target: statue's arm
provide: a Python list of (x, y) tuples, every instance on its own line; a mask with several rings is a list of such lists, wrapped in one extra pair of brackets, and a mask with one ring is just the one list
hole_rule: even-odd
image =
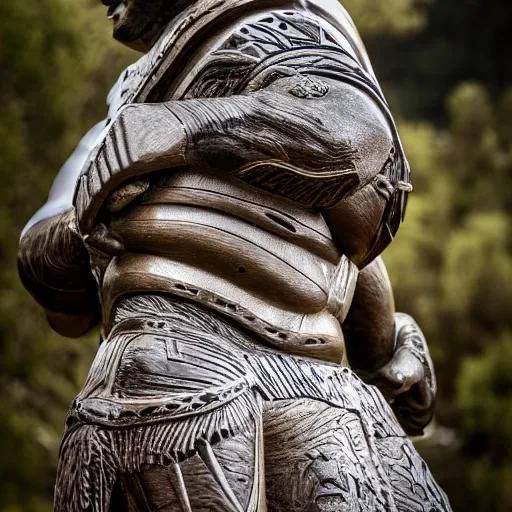
[(347, 347), (347, 352), (351, 366), (357, 371), (372, 372), (380, 368), (390, 361), (393, 355), (394, 343), (394, 326), (395, 304), (390, 282), (385, 266), (381, 258), (379, 257), (359, 272), (358, 279), (351, 307), (343, 326)]
[(421, 434), (424, 428), (432, 418), (436, 387), (435, 374), (426, 341), (421, 330), (412, 317), (403, 313), (396, 313), (391, 286), (384, 263), (380, 257), (367, 266), (360, 272), (351, 308), (343, 326), (346, 342), (348, 358), (352, 368), (368, 383), (377, 385), (390, 401), (397, 416), (407, 433), (413, 435)]
[(104, 122), (96, 125), (82, 140), (56, 176), (47, 201), (39, 211), (33, 216), (24, 229), (19, 243), (18, 266), (19, 273), (24, 286), (45, 309), (49, 323), (60, 334), (71, 337), (81, 336), (99, 319), (99, 303), (96, 283), (90, 269), (88, 253), (76, 226), (76, 215), (73, 202), (77, 179), (96, 139), (105, 126)]
[[(304, 91), (310, 77), (294, 76), (279, 79), (263, 90), (228, 97), (189, 99), (157, 104), (134, 104), (122, 108), (80, 181), (76, 198), (81, 230), (86, 234), (92, 230), (95, 217), (113, 191), (132, 178), (156, 170), (188, 166), (235, 174), (245, 180), (276, 192), (310, 206), (325, 207), (370, 182), (383, 167), (393, 144), (390, 128), (379, 107), (366, 95), (348, 84), (332, 79), (312, 79), (316, 85), (310, 95)], [(270, 163), (268, 170), (261, 167), (261, 163)]]

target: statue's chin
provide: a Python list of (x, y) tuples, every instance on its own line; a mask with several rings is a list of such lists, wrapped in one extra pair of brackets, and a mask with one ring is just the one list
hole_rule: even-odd
[(133, 25), (120, 20), (116, 23), (114, 23), (113, 36), (115, 40), (137, 51), (146, 52), (151, 48), (159, 32), (158, 28), (150, 22), (146, 25), (134, 24)]
[(141, 3), (133, 2), (120, 2), (110, 11), (108, 17), (113, 21), (113, 35), (114, 39), (127, 46), (138, 51), (145, 52), (149, 51), (168, 22), (174, 18), (191, 4), (194, 3), (193, 0), (174, 0), (170, 3), (169, 0), (153, 0), (154, 3), (149, 5), (145, 4), (142, 10)]

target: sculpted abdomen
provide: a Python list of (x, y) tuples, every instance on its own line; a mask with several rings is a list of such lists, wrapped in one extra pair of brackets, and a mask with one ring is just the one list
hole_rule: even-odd
[(236, 178), (183, 170), (160, 181), (149, 190), (140, 203), (116, 215), (111, 222), (111, 227), (123, 241), (126, 252), (113, 259), (106, 271), (103, 283), (103, 303), (107, 320), (106, 325), (117, 300), (127, 294), (156, 291), (182, 296), (223, 313), (260, 335), (274, 346), (285, 351), (339, 362), (344, 356), (344, 344), (341, 324), (348, 310), (357, 277), (356, 267), (337, 250), (322, 215), (291, 201), (244, 183)]
[(266, 299), (283, 308), (305, 313), (320, 311), (325, 304), (327, 297), (327, 276), (320, 258), (261, 228), (244, 222), (231, 216), (201, 208), (171, 205), (139, 206), (114, 227), (124, 240), (126, 249), (130, 251), (161, 255), (173, 260), (184, 262), (234, 283), (261, 298)]

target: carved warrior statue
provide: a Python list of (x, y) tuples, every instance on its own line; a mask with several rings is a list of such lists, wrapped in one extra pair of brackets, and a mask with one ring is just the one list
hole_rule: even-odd
[(55, 499), (56, 512), (158, 511), (449, 511), (450, 505), (406, 435), (419, 435), (430, 419), (437, 386), (424, 335), (411, 317), (395, 312), (389, 280), (379, 255), (392, 240), (404, 216), (407, 195), (411, 190), (408, 165), (391, 115), (356, 30), (345, 10), (334, 0), (103, 0), (113, 21), (115, 38), (145, 54), (124, 72), (110, 94), (108, 119), (91, 130), (58, 174), (48, 201), (26, 226), (20, 242), (19, 271), (24, 284), (44, 308), (51, 326), (61, 334), (76, 338), (101, 321), (101, 343), (85, 385), (71, 405), (60, 453)]

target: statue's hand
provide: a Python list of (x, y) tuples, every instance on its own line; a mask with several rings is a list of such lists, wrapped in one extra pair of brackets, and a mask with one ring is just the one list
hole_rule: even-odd
[(102, 277), (108, 265), (114, 257), (122, 255), (125, 251), (124, 243), (120, 236), (113, 230), (108, 228), (105, 224), (101, 223), (95, 226), (89, 234), (83, 236), (83, 240), (89, 255), (90, 267), (93, 274), (96, 278), (97, 282), (101, 282)]
[(101, 253), (107, 257), (112, 257), (120, 255), (124, 252), (124, 244), (118, 235), (114, 232), (108, 229), (105, 224), (101, 223), (101, 224), (96, 225), (90, 234), (84, 237), (84, 242), (90, 253), (94, 251), (95, 252)]
[(425, 426), (431, 421), (432, 417), (437, 386), (433, 366), (425, 338), (421, 330), (412, 317), (398, 312), (395, 316), (395, 350), (391, 360), (365, 380), (369, 383), (377, 386), (389, 401), (401, 425), (408, 435), (421, 435)]
[(121, 109), (106, 131), (102, 142), (94, 149), (85, 165), (77, 185), (75, 203), (81, 234), (90, 234), (94, 224), (94, 219), (107, 198), (121, 185), (134, 177), (143, 175), (156, 170), (183, 165), (186, 142), (186, 138), (183, 126), (164, 104), (133, 104)]

